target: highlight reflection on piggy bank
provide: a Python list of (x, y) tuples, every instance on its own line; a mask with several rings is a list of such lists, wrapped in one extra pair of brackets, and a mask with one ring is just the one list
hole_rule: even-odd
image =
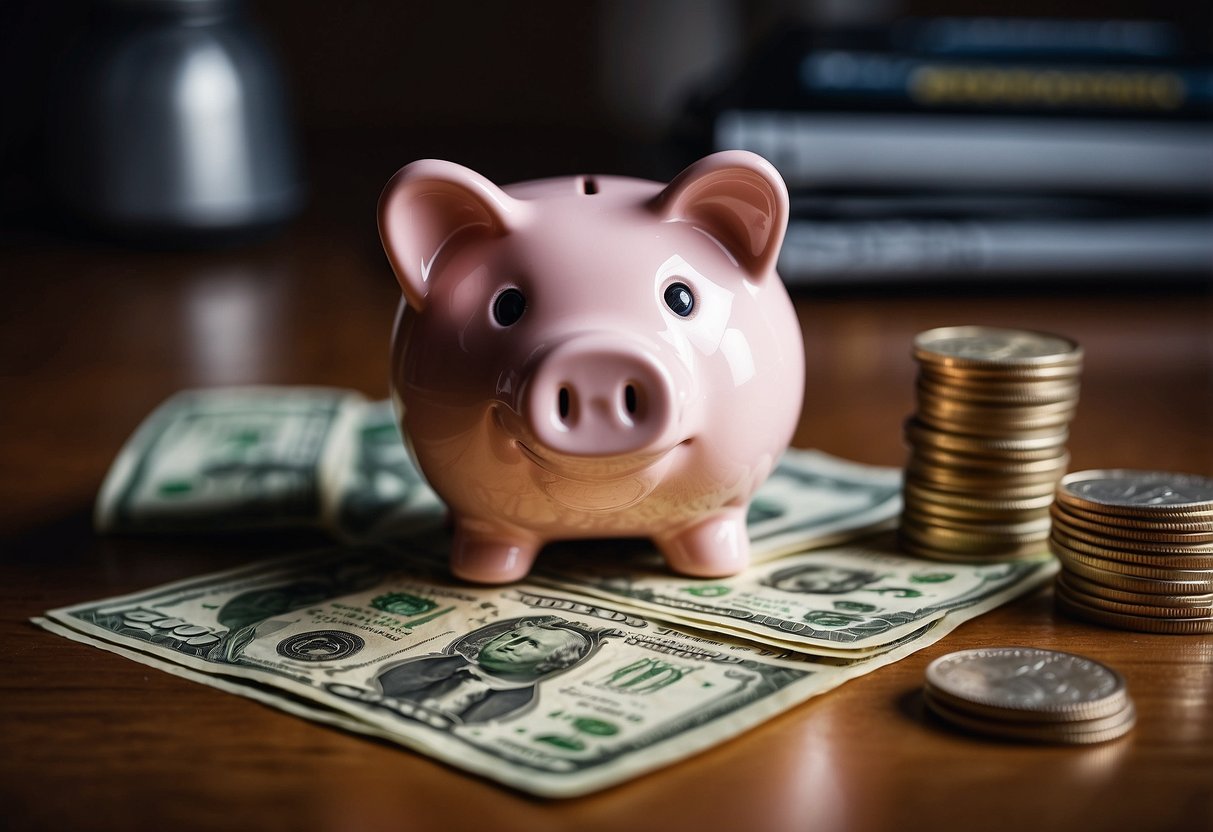
[(803, 398), (803, 346), (796, 315), (774, 267), (787, 224), (788, 192), (774, 167), (753, 153), (726, 150), (696, 162), (668, 184), (610, 176), (572, 176), (498, 187), (477, 173), (448, 161), (422, 160), (404, 167), (388, 182), (379, 204), (380, 236), (405, 295), (393, 339), (392, 383), (402, 428), (426, 477), (451, 510), (455, 530), (450, 569), (461, 578), (482, 583), (510, 582), (527, 574), (540, 548), (550, 540), (595, 537), (650, 537), (674, 571), (695, 576), (723, 576), (745, 569), (750, 555), (745, 519), (748, 502), (789, 443)]

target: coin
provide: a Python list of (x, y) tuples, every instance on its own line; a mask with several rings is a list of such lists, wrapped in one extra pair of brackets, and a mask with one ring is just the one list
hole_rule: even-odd
[(1133, 703), (1127, 692), (1109, 701), (1106, 707), (1116, 709), (1108, 714), (1089, 717), (1077, 717), (1073, 714), (1062, 712), (1045, 712), (1022, 710), (974, 703), (962, 698), (952, 696), (945, 691), (935, 688), (929, 681), (924, 684), (924, 697), (931, 706), (945, 709), (952, 713), (989, 722), (995, 722), (1030, 730), (1035, 729), (1055, 735), (1096, 731), (1118, 726), (1126, 719), (1126, 712), (1133, 708)]
[(984, 551), (1005, 546), (1015, 546), (1046, 543), (1048, 536), (1048, 528), (1034, 530), (1025, 532), (1002, 532), (994, 531), (992, 526), (976, 531), (945, 526), (935, 523), (922, 523), (912, 518), (907, 518), (903, 515), (900, 529), (923, 542), (954, 551), (969, 549)]
[(1005, 365), (996, 365), (982, 370), (947, 368), (920, 361), (916, 378), (918, 383), (979, 397), (988, 395), (1000, 399), (1006, 396), (1013, 397), (1021, 393), (1029, 394), (1034, 398), (1043, 394), (1064, 399), (1078, 394), (1080, 366), (1074, 366), (1070, 376), (1050, 378), (1037, 378), (1010, 373)]
[(1105, 557), (1097, 553), (1092, 553), (1093, 547), (1084, 547), (1087, 551), (1078, 551), (1071, 545), (1075, 541), (1063, 542), (1055, 532), (1050, 536), (1049, 544), (1052, 551), (1067, 568), (1071, 562), (1087, 565), (1128, 576), (1166, 580), (1202, 581), (1213, 580), (1213, 569), (1192, 569), (1172, 567), (1162, 563), (1151, 565), (1147, 555), (1147, 563), (1127, 559), (1117, 559)]
[(1132, 729), (1135, 723), (1136, 712), (1131, 702), (1122, 711), (1105, 718), (1074, 723), (1026, 723), (1010, 721), (1000, 721), (975, 717), (964, 711), (950, 707), (928, 690), (924, 696), (924, 700), (931, 712), (943, 720), (960, 728), (998, 738), (1028, 742), (1079, 745), (1102, 743), (1122, 737)]
[(1124, 629), (1157, 634), (1180, 635), (1213, 634), (1213, 617), (1203, 618), (1159, 618), (1135, 615), (1129, 615), (1101, 610), (1079, 602), (1064, 594), (1055, 594), (1055, 606), (1064, 614), (1096, 624)]
[(981, 471), (992, 471), (1012, 476), (1045, 472), (1060, 474), (1058, 470), (1068, 464), (1068, 456), (1061, 448), (1053, 457), (1036, 460), (1008, 460), (1003, 458), (955, 452), (927, 447), (917, 447), (913, 449), (913, 457), (935, 465), (960, 469), (969, 469)]
[(1045, 541), (1013, 547), (995, 547), (992, 551), (976, 552), (971, 549), (950, 550), (937, 547), (899, 532), (898, 545), (902, 551), (913, 556), (944, 562), (973, 564), (978, 563), (989, 563), (1038, 561), (1049, 554)]
[(915, 336), (913, 352), (915, 358), (925, 363), (955, 368), (975, 367), (980, 369), (995, 365), (1035, 369), (1060, 365), (1073, 365), (1081, 360), (1082, 350), (1076, 343), (1060, 336), (1031, 331), (980, 326), (938, 327)]
[(963, 469), (940, 464), (912, 455), (906, 469), (907, 474), (928, 482), (937, 487), (957, 489), (985, 494), (1010, 488), (1039, 487), (1051, 491), (1054, 485), (1064, 472), (1068, 459), (1067, 455), (1050, 467), (1037, 471), (1005, 473), (995, 469)]
[(1045, 367), (1031, 367), (1002, 364), (955, 366), (920, 361), (920, 374), (927, 374), (936, 379), (960, 384), (993, 382), (998, 383), (1074, 383), (1082, 373), (1081, 361), (1068, 364)]
[(1036, 496), (1011, 498), (936, 490), (926, 484), (907, 480), (903, 486), (906, 497), (939, 505), (951, 507), (957, 510), (987, 511), (991, 513), (1048, 510), (1054, 499), (1053, 489), (1037, 489), (1040, 493)]
[(1113, 547), (1104, 543), (1090, 543), (1068, 533), (1060, 523), (1053, 523), (1052, 538), (1059, 544), (1073, 551), (1107, 561), (1112, 561), (1123, 564), (1136, 564), (1166, 571), (1202, 571), (1213, 572), (1213, 553), (1204, 547), (1185, 550), (1172, 544), (1150, 544), (1132, 543), (1133, 548)]
[(1123, 678), (1106, 665), (1079, 655), (1031, 647), (1010, 646), (1005, 647), (968, 649), (950, 653), (931, 662), (926, 669), (926, 682), (934, 689), (949, 697), (984, 708), (1032, 715), (1038, 718), (1095, 719), (1112, 715), (1123, 709), (1128, 695)]
[(1072, 418), (1076, 408), (1076, 402), (1063, 402), (1044, 405), (1028, 405), (1022, 406), (974, 404), (920, 392), (917, 398), (919, 415), (927, 413), (940, 419), (958, 423), (991, 422), (1001, 426), (1012, 426), (1029, 430), (1066, 424)]
[(1205, 607), (1173, 606), (1161, 605), (1157, 603), (1133, 603), (1108, 599), (1098, 595), (1088, 594), (1074, 587), (1066, 578), (1064, 571), (1056, 577), (1054, 589), (1055, 593), (1063, 594), (1070, 600), (1102, 611), (1149, 618), (1174, 619), (1213, 619), (1213, 609)]
[(1091, 596), (1121, 603), (1157, 607), (1170, 606), (1178, 608), (1206, 608), (1213, 614), (1213, 593), (1183, 594), (1172, 591), (1152, 593), (1126, 590), (1104, 585), (1069, 569), (1058, 575), (1058, 581), (1062, 582), (1078, 596)]
[(1076, 407), (1076, 400), (1070, 399), (1047, 403), (1027, 404), (987, 403), (965, 400), (953, 395), (926, 391), (920, 385), (917, 391), (918, 406), (936, 409), (946, 418), (976, 418), (980, 417), (995, 418), (1005, 422), (1009, 422), (1043, 417), (1047, 415), (1071, 415)]
[(1061, 416), (1051, 415), (1045, 419), (1036, 421), (1015, 423), (999, 422), (987, 420), (954, 420), (928, 410), (920, 409), (917, 413), (918, 420), (928, 426), (937, 430), (971, 437), (1030, 439), (1049, 437), (1050, 439), (1062, 429), (1066, 428), (1071, 420), (1068, 415)]
[(1194, 513), (1213, 512), (1213, 479), (1191, 474), (1114, 469), (1075, 472), (1066, 476), (1060, 484), (1058, 499), (1085, 510), (1122, 516), (1163, 517), (1181, 517)]
[(1213, 592), (1213, 574), (1206, 579), (1192, 579), (1182, 580), (1171, 578), (1154, 578), (1128, 575), (1103, 569), (1098, 566), (1059, 556), (1065, 572), (1081, 576), (1104, 586), (1127, 591), (1151, 594), (1200, 595)]
[(950, 520), (963, 523), (980, 522), (988, 522), (996, 524), (1015, 524), (1049, 520), (1048, 508), (1021, 510), (979, 510), (971, 508), (952, 506), (945, 503), (938, 503), (914, 497), (907, 491), (903, 496), (903, 502), (907, 509), (912, 508), (915, 513), (946, 521)]
[(1003, 522), (981, 518), (973, 520), (946, 518), (924, 512), (922, 518), (918, 517), (917, 506), (903, 510), (903, 517), (910, 515), (915, 523), (929, 526), (934, 529), (972, 535), (1013, 538), (1027, 537), (1033, 540), (1043, 540), (1048, 536), (1051, 527), (1049, 518), (1036, 519), (1019, 522)]
[(1023, 382), (1002, 385), (986, 383), (982, 384), (962, 384), (942, 382), (927, 374), (920, 373), (917, 384), (918, 393), (957, 401), (990, 406), (1017, 406), (1040, 405), (1076, 401), (1080, 388), (1076, 383), (1050, 384)]
[(959, 499), (1002, 501), (1029, 500), (1053, 500), (1054, 494), (1055, 480), (1046, 480), (1041, 482), (1025, 485), (983, 484), (978, 491), (970, 484), (947, 482), (929, 482), (911, 475), (908, 466), (906, 482), (924, 486), (936, 492), (949, 494)]
[(1073, 515), (1054, 505), (1051, 513), (1058, 526), (1071, 536), (1092, 543), (1102, 543), (1107, 546), (1126, 548), (1140, 548), (1144, 551), (1150, 551), (1149, 542), (1162, 546), (1186, 552), (1196, 552), (1207, 551), (1206, 547), (1213, 545), (1213, 531), (1167, 531), (1148, 528), (1143, 524), (1137, 527), (1107, 525)]
[(929, 681), (924, 684), (924, 697), (930, 705), (935, 705), (972, 718), (1008, 724), (1015, 724), (1022, 727), (1046, 729), (1058, 733), (1070, 728), (1080, 731), (1100, 730), (1118, 724), (1124, 717), (1124, 710), (1132, 705), (1126, 693), (1121, 699), (1119, 709), (1112, 713), (1092, 718), (1076, 718), (1073, 714), (1061, 713), (1024, 711), (975, 703), (950, 695), (945, 691), (937, 689)]
[[(1058, 449), (1063, 447), (1068, 438), (1068, 430), (1064, 429), (1039, 436), (991, 437), (980, 437), (956, 434), (951, 432), (936, 430), (916, 418), (912, 417), (905, 422), (905, 435), (913, 445), (926, 444), (943, 449), (961, 452), (996, 452), (1007, 455), (1014, 454), (1042, 454), (1046, 456), (1055, 455)], [(1031, 456), (1026, 458), (1039, 458)]]
[(1213, 533), (1213, 515), (1209, 515), (1206, 519), (1198, 519), (1201, 515), (1195, 513), (1185, 516), (1195, 519), (1159, 519), (1140, 517), (1123, 517), (1115, 515), (1089, 511), (1063, 503), (1057, 503), (1058, 509), (1073, 522), (1081, 526), (1080, 520), (1107, 528), (1129, 528), (1142, 531), (1158, 531), (1166, 533)]

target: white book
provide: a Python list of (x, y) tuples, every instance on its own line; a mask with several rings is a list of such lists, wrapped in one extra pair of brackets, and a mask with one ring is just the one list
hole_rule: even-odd
[(723, 112), (716, 121), (714, 141), (717, 149), (747, 149), (766, 157), (780, 170), (790, 188), (895, 188), (910, 187), (1106, 191), (1181, 194), (1213, 194), (1213, 124), (1204, 122), (1157, 122), (889, 113), (835, 113), (735, 110)]
[(891, 282), (918, 278), (925, 274), (963, 278), (1057, 276), (1203, 275), (1213, 279), (1213, 217), (1189, 217), (1074, 219), (972, 219), (792, 220), (777, 264), (780, 275), (788, 285), (826, 285), (868, 280)]

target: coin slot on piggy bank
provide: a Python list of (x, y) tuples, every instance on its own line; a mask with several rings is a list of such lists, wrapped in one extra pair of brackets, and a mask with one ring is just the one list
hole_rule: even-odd
[(696, 162), (668, 184), (614, 176), (575, 176), (500, 186), (451, 161), (421, 160), (402, 168), (386, 186), (379, 205), (379, 233), (404, 295), (392, 346), (392, 383), (403, 433), (423, 473), (449, 507), (454, 528), (450, 567), (459, 578), (482, 583), (507, 583), (527, 575), (541, 546), (554, 540), (646, 536), (659, 548), (671, 570), (696, 577), (738, 573), (750, 562), (745, 517), (750, 499), (788, 445), (803, 403), (804, 353), (797, 317), (774, 267), (787, 225), (788, 199), (785, 185), (771, 164), (751, 153), (727, 150)]

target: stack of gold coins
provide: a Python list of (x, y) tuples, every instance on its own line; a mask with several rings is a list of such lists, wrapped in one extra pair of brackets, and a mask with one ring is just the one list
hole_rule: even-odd
[(1174, 634), (1213, 634), (1213, 479), (1187, 474), (1122, 470), (1096, 470), (1071, 473), (1061, 480), (1052, 512), (1053, 522), (1050, 545), (1063, 566), (1054, 589), (1057, 608), (1067, 614), (1102, 625), (1143, 632)]
[(913, 355), (919, 363), (916, 412), (904, 426), (911, 453), (905, 474), (904, 505), (900, 529), (901, 546), (908, 553), (941, 560), (1005, 560), (1045, 554), (1050, 527), (1049, 512), (1057, 480), (1066, 470), (1068, 427), (1077, 405), (1083, 351), (1075, 342), (1057, 335), (977, 326), (931, 329), (915, 337)]
[(934, 661), (927, 667), (924, 700), (932, 714), (966, 731), (1020, 741), (1067, 744), (1091, 744), (1115, 739), (1127, 733), (1135, 724), (1135, 709), (1120, 675), (1104, 665), (1082, 656), (1022, 646), (965, 650), (949, 654)]

